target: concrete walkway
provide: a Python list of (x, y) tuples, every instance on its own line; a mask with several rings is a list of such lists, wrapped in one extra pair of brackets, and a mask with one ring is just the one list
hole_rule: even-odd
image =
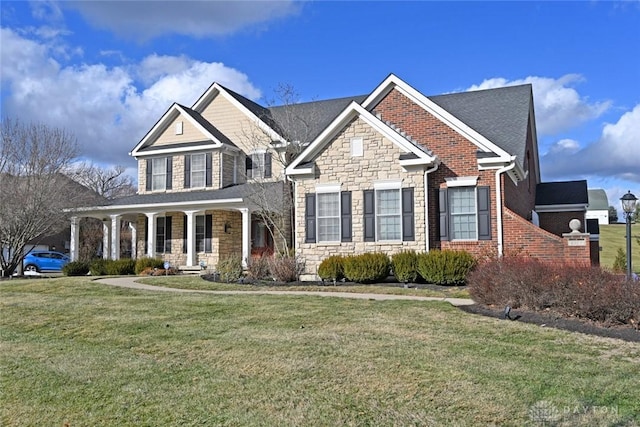
[(403, 300), (426, 301), (440, 301), (447, 302), (455, 306), (473, 305), (474, 301), (470, 299), (456, 298), (430, 297), (403, 295), (340, 292), (326, 291), (290, 291), (258, 290), (236, 291), (231, 290), (227, 291), (197, 290), (170, 288), (138, 283), (134, 277), (120, 277), (116, 278), (107, 278), (95, 280), (96, 282), (112, 286), (128, 288), (140, 290), (166, 292), (191, 293), (199, 293), (225, 295), (282, 295), (331, 297), (374, 300)]

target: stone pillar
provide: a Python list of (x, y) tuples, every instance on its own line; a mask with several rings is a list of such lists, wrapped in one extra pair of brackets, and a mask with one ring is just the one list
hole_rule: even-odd
[(146, 213), (148, 220), (148, 226), (146, 231), (147, 237), (147, 256), (152, 258), (155, 257), (155, 235), (157, 215), (159, 215), (155, 212), (153, 213)]
[(110, 228), (111, 230), (110, 224), (111, 220), (109, 219), (103, 219), (103, 246), (102, 244), (103, 259), (109, 259), (110, 245)]
[(71, 261), (77, 261), (79, 256), (79, 236), (80, 232), (79, 225), (79, 219), (76, 217), (71, 217), (71, 224), (70, 247), (70, 257)]
[(135, 220), (129, 223), (129, 227), (131, 231), (131, 258), (133, 259), (137, 259), (137, 224)]
[(111, 215), (111, 259), (116, 260), (120, 259), (120, 215)]
[(242, 215), (242, 264), (245, 269), (247, 267), (250, 254), (251, 244), (251, 211), (247, 208), (241, 208), (240, 211)]

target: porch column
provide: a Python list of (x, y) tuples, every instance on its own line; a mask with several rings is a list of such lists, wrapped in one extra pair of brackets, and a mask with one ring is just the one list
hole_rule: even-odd
[(245, 269), (247, 266), (250, 253), (251, 237), (251, 211), (247, 208), (241, 208), (240, 211), (242, 215), (242, 264)]
[(148, 226), (146, 231), (147, 243), (147, 256), (153, 258), (155, 255), (155, 239), (156, 221), (158, 213), (146, 213), (148, 220)]
[(187, 224), (186, 246), (187, 250), (187, 257), (186, 266), (196, 266), (196, 253), (195, 224), (195, 217), (198, 211), (185, 211)]
[(103, 259), (109, 259), (110, 247), (110, 228), (111, 230), (110, 224), (111, 220), (106, 218), (102, 220), (103, 234), (103, 242), (102, 247)]
[(79, 221), (77, 217), (72, 217), (71, 220), (70, 248), (70, 255), (71, 261), (77, 261), (79, 254)]
[(120, 259), (120, 215), (111, 215), (111, 259), (116, 260)]
[(129, 223), (129, 227), (131, 231), (131, 258), (133, 259), (137, 259), (137, 224), (135, 220)]

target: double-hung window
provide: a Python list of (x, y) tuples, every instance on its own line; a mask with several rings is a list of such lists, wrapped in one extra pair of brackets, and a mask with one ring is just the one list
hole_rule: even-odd
[(340, 231), (340, 220), (341, 216), (340, 203), (340, 191), (335, 192), (319, 192), (317, 195), (317, 228), (318, 242), (338, 242), (341, 240)]
[(451, 236), (452, 240), (477, 240), (477, 231), (476, 226), (477, 222), (476, 203), (476, 194), (475, 187), (456, 187), (449, 189), (449, 200), (451, 224)]
[(400, 188), (396, 189), (390, 189), (376, 190), (376, 216), (377, 222), (376, 226), (377, 232), (377, 240), (401, 240), (401, 209)]
[(190, 173), (191, 175), (190, 180), (191, 184), (191, 188), (201, 188), (205, 187), (206, 181), (206, 156), (203, 152), (202, 154), (191, 154), (191, 168)]
[(246, 174), (247, 178), (259, 179), (264, 178), (270, 178), (272, 175), (272, 157), (270, 152), (255, 152), (247, 156), (246, 161)]
[(439, 192), (440, 240), (447, 241), (491, 240), (491, 229), (490, 186), (476, 186), (477, 177), (459, 177), (447, 179), (447, 188), (441, 188)]
[(156, 253), (171, 253), (172, 225), (172, 217), (168, 216), (163, 217), (158, 217), (156, 220)]
[(170, 190), (172, 187), (172, 157), (161, 157), (159, 158), (147, 159), (146, 164), (146, 191), (155, 191)]
[(373, 190), (363, 190), (364, 201), (363, 206), (364, 216), (363, 221), (364, 241), (368, 242), (381, 241), (415, 241), (414, 188), (402, 188), (400, 180), (375, 182)]

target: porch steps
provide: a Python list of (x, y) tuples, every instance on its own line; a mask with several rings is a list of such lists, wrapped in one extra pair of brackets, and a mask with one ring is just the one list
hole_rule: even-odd
[(184, 274), (192, 274), (197, 275), (195, 274), (200, 274), (204, 271), (201, 266), (197, 265), (198, 266), (188, 266), (184, 265), (186, 266), (180, 266), (179, 265), (178, 270)]

